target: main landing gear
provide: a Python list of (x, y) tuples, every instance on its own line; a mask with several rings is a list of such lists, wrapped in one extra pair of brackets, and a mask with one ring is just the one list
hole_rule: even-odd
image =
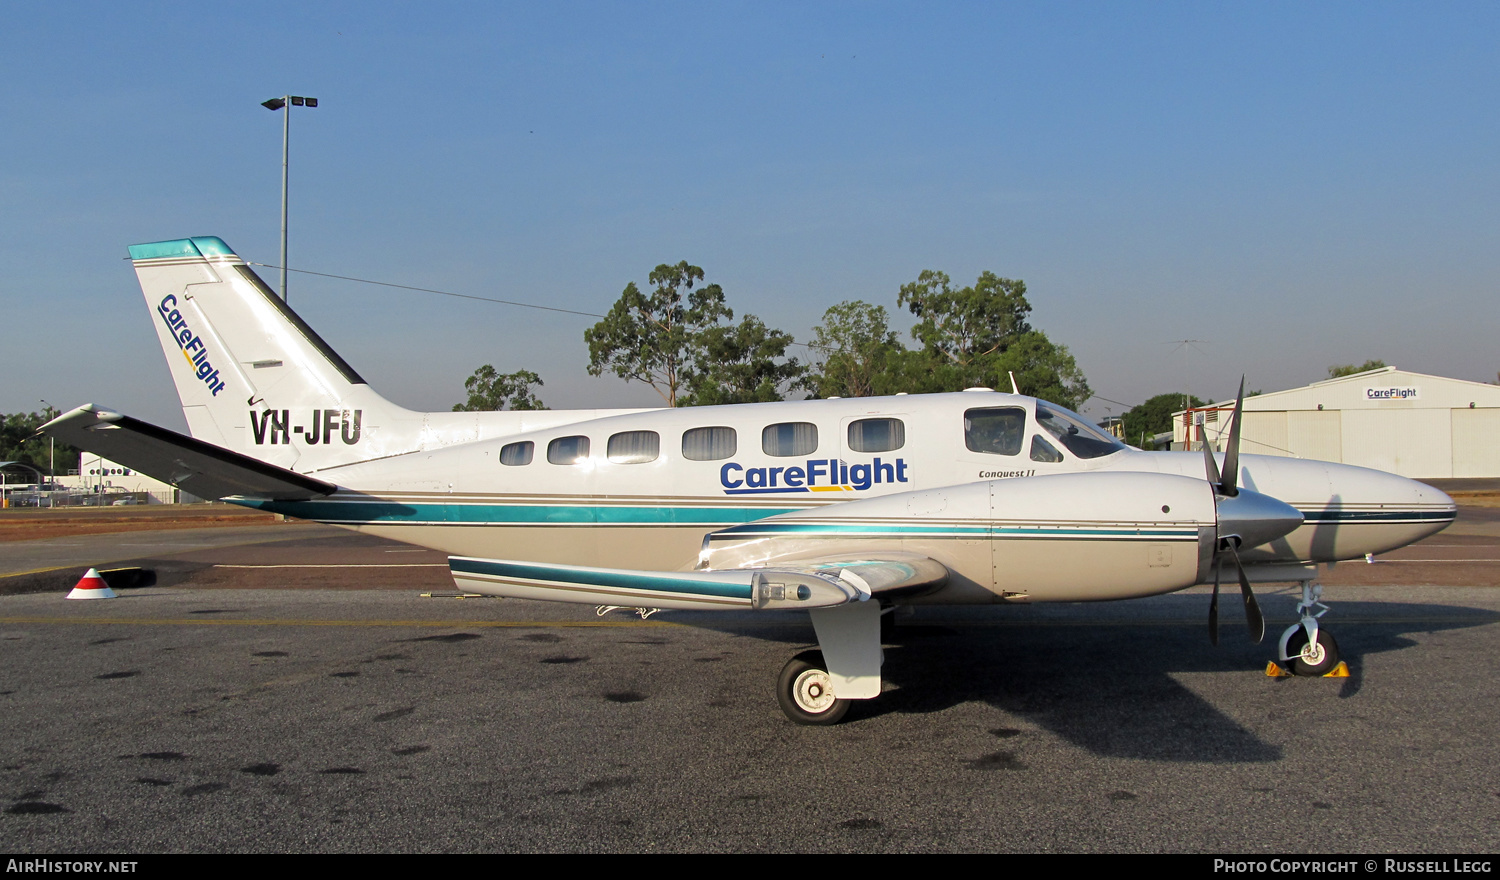
[(1301, 598), (1297, 606), (1300, 619), (1283, 633), (1279, 647), (1279, 659), (1293, 674), (1301, 676), (1320, 676), (1328, 674), (1339, 665), (1340, 657), (1338, 646), (1331, 633), (1319, 627), (1319, 619), (1330, 609), (1321, 601), (1322, 587), (1309, 579), (1301, 582)]
[(821, 651), (806, 651), (794, 656), (783, 668), (778, 679), (777, 694), (779, 705), (790, 720), (804, 725), (832, 725), (841, 720), (848, 710), (851, 701), (834, 697), (832, 681)]
[(777, 681), (777, 700), (789, 720), (802, 725), (829, 725), (837, 723), (846, 715), (852, 701), (878, 697), (882, 686), (880, 671), (883, 659), (881, 644), (881, 608), (877, 601), (869, 600), (834, 607), (813, 609), (809, 612), (821, 648), (796, 654), (782, 669)]

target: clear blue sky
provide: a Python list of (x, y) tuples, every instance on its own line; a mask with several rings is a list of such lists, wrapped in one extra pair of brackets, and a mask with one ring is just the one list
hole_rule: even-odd
[[(894, 309), (897, 288), (930, 267), (968, 284), (984, 269), (1027, 281), (1037, 326), (1073, 351), (1098, 395), (1128, 404), (1187, 383), (1200, 397), (1230, 396), (1242, 371), (1252, 388), (1281, 389), (1325, 377), (1328, 365), (1377, 358), (1416, 371), (1493, 382), (1500, 367), (1500, 124), (1500, 6), (1493, 3), (586, 3), (335, 4), (43, 4), (8, 12), (0, 64), (0, 284), (9, 330), (0, 344), (0, 413), (98, 401), (175, 428), (184, 424), (124, 248), (134, 242), (217, 234), (250, 261), (278, 262), (281, 117), (258, 104), (287, 92), (319, 97), (319, 108), (293, 110), (291, 260), (294, 267), (599, 312), (658, 263), (690, 260), (725, 287), (732, 307), (806, 339), (828, 305), (859, 298)], [(410, 408), (446, 409), (463, 397), (462, 382), (479, 364), (541, 372), (552, 407), (654, 404), (651, 390), (585, 374), (587, 320), (293, 275), (290, 301), (379, 391)], [(1102, 417), (1121, 408), (1095, 400), (1087, 410)]]

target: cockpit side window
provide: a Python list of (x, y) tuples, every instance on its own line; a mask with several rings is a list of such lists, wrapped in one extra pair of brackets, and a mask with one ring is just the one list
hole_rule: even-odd
[(1033, 436), (1030, 453), (1030, 460), (1046, 463), (1058, 463), (1064, 460), (1060, 452), (1039, 434)]
[(1127, 448), (1121, 441), (1104, 433), (1077, 414), (1051, 404), (1043, 404), (1039, 402), (1036, 408), (1036, 415), (1039, 425), (1079, 459), (1091, 459), (1105, 456)]
[(1015, 455), (1020, 453), (1025, 435), (1026, 411), (1020, 407), (999, 407), (995, 408), (971, 409), (965, 412), (964, 425), (966, 446), (971, 451), (990, 454)]

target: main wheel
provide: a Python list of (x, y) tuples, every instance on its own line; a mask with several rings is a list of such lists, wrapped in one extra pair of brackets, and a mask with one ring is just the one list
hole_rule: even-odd
[(788, 718), (797, 723), (807, 725), (831, 725), (841, 720), (849, 708), (849, 701), (834, 697), (831, 680), (820, 651), (807, 651), (797, 655), (784, 666), (779, 676), (777, 694), (779, 704)]
[(1330, 632), (1322, 628), (1318, 630), (1317, 644), (1310, 647), (1306, 630), (1300, 627), (1288, 640), (1287, 651), (1292, 673), (1301, 676), (1321, 676), (1332, 670), (1339, 662), (1340, 656), (1337, 644)]

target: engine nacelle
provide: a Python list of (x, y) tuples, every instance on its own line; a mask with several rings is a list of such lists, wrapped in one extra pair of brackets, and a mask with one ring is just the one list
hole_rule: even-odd
[(943, 602), (1108, 600), (1172, 592), (1208, 579), (1218, 531), (1214, 491), (1205, 480), (1159, 473), (1091, 473), (997, 480), (898, 494), (793, 512), (721, 530), (706, 537), (702, 564), (711, 569), (773, 566), (785, 562), (898, 552), (928, 557), (946, 566), (952, 575), (940, 590)]

